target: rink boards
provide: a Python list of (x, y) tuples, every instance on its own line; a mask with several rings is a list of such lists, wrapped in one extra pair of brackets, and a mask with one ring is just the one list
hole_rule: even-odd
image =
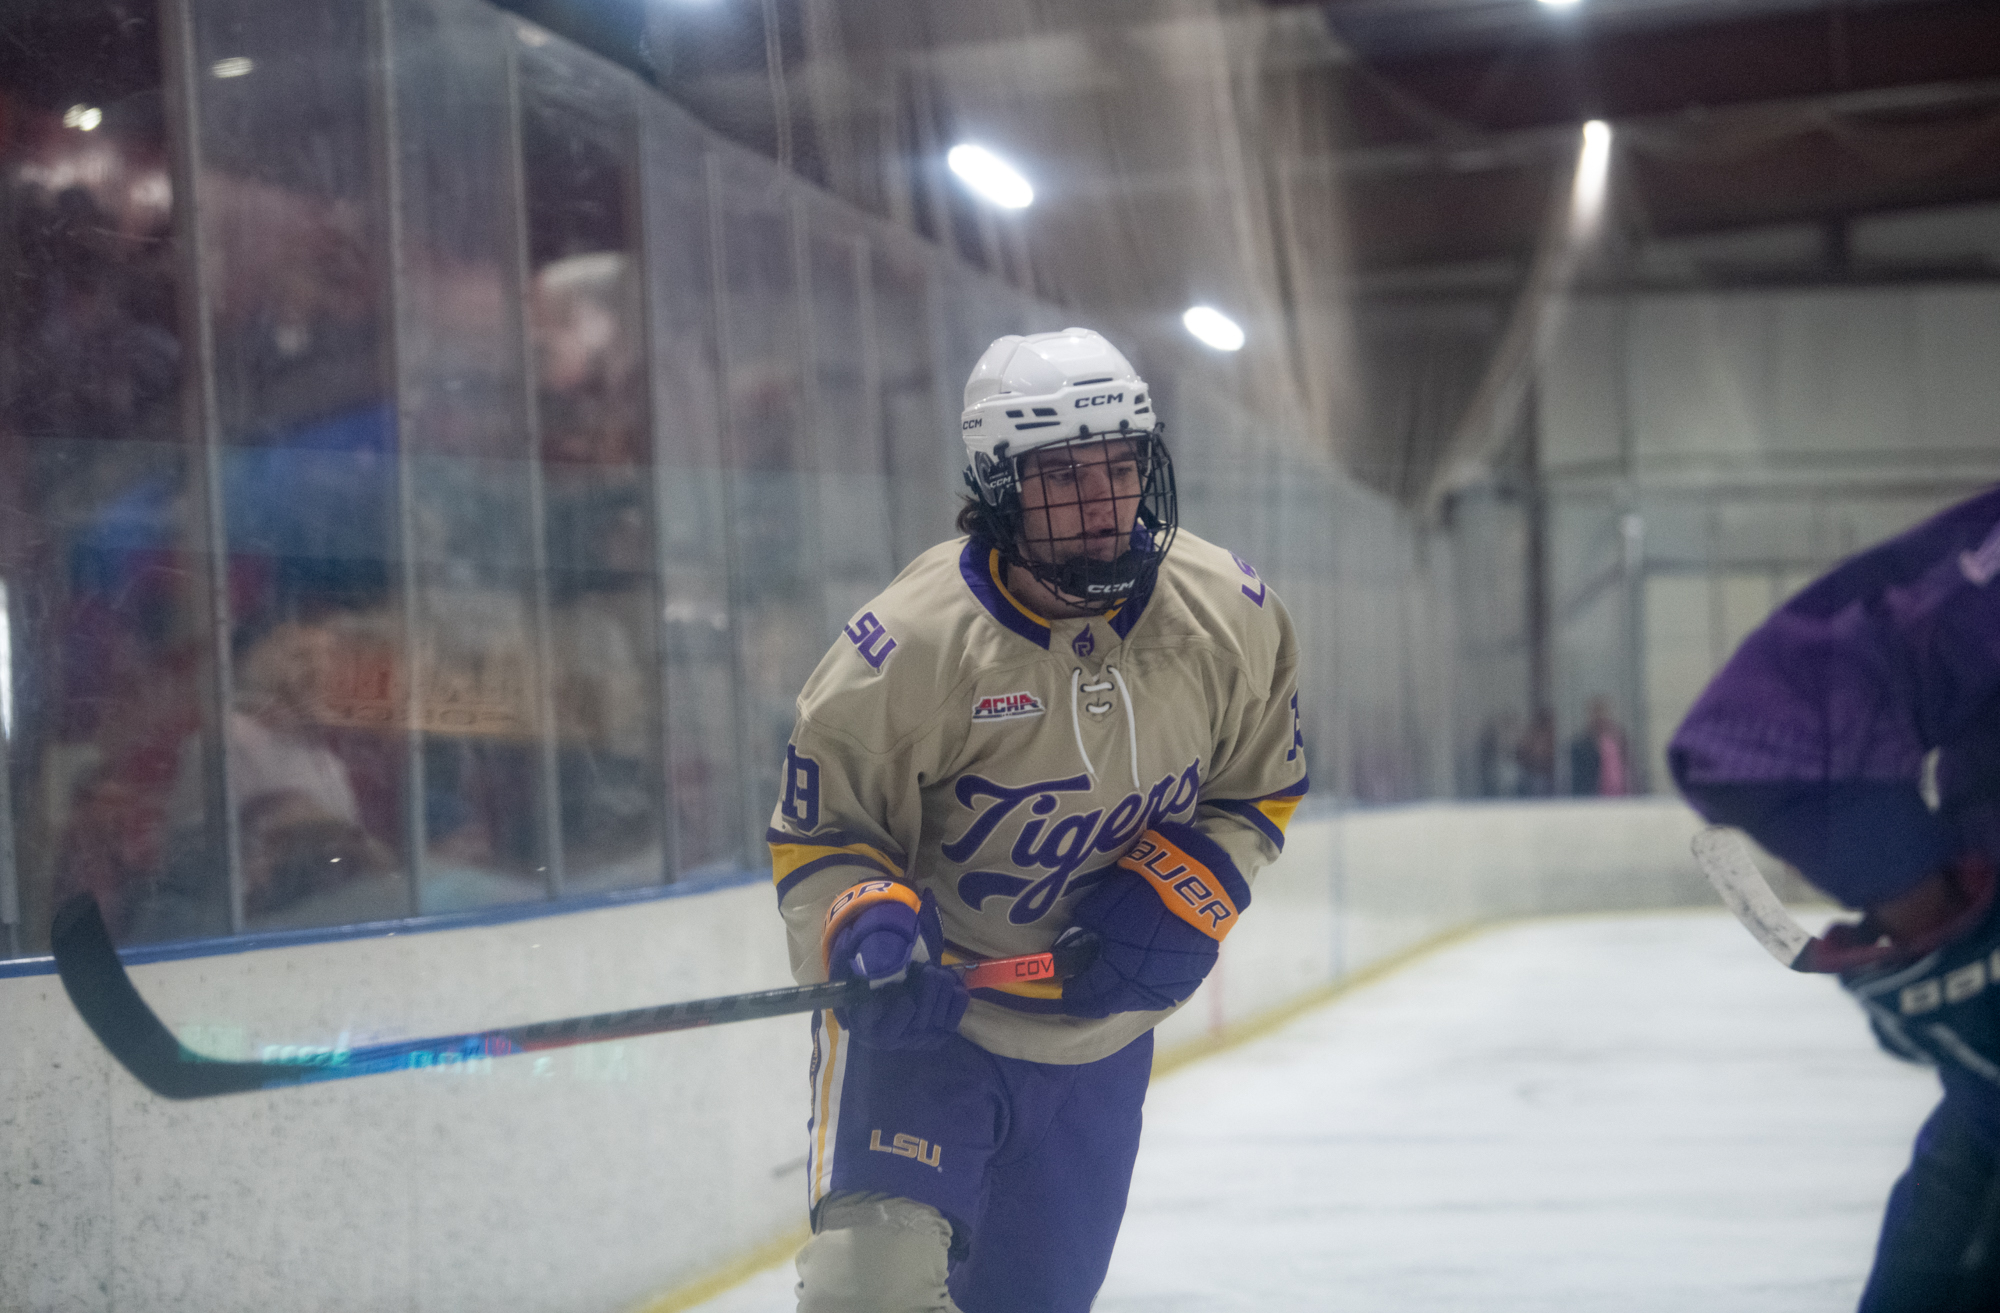
[[(798, 1228), (802, 1204), (807, 1041), (803, 1022), (789, 1018), (195, 1104), (159, 1101), (113, 1066), (76, 1018), (46, 962), (23, 962), (0, 977), (0, 1188), (0, 1309), (489, 1309), (500, 1288), (510, 1309), (617, 1310), (647, 1306)], [(768, 885), (762, 878), (710, 890), (446, 929), (404, 929), (134, 965), (136, 983), (187, 1043), (220, 1056), (248, 1056), (472, 1029), (774, 986), (787, 980), (783, 941)], [(1209, 983), (1160, 1033), (1165, 1060), (1455, 929), (1513, 916), (1710, 902), (1687, 851), (1697, 819), (1670, 800), (1416, 805), (1300, 818)]]

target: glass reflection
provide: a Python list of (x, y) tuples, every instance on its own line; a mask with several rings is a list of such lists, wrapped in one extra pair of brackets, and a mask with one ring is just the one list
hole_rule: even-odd
[(14, 811), (0, 827), (0, 903), (18, 906), (17, 951), (40, 951), (55, 902), (81, 890), (96, 894), (115, 930), (128, 935), (179, 852), (209, 853), (218, 847), (200, 772), (176, 785), (182, 763), (204, 761), (201, 708), (209, 675), (198, 449), (182, 418), (184, 292), (176, 265), (158, 10), (151, 4), (45, 6), (12, 26), (16, 52), (0, 85), (0, 219), (0, 269), (9, 293), (0, 299), (0, 567), (9, 600), (7, 778), (0, 800)]
[[(230, 649), (224, 731), (237, 872), (231, 895), (243, 929), (289, 928), (381, 919), (413, 910), (406, 864), (406, 748), (401, 701), (406, 657), (400, 579), (391, 566), (397, 538), (397, 430), (390, 373), (386, 230), (366, 13), (331, 0), (275, 8), (245, 0), (215, 0), (192, 9), (194, 67), (211, 70), (224, 59), (250, 60), (247, 76), (198, 78), (188, 92), (195, 114), (194, 264), (211, 344), (212, 495), (219, 498)], [(226, 877), (226, 864), (204, 859), (163, 881), (144, 932), (160, 938), (212, 932), (213, 887)]]
[(670, 777), (676, 847), (675, 878), (714, 876), (744, 863), (737, 750), (739, 734), (728, 569), (728, 534), (718, 353), (713, 305), (707, 147), (699, 131), (664, 102), (652, 101), (645, 110), (643, 159), (650, 304), (650, 334), (659, 559)]
[(452, 0), (411, 0), (391, 7), (390, 52), (399, 210), (398, 360), (404, 456), (405, 571), (415, 660), (414, 717), (419, 746), (423, 851), (417, 904), (423, 912), (446, 912), (546, 896), (550, 885), (552, 773), (544, 760), (536, 544), (529, 527), (535, 495), (528, 396), (520, 368), (526, 349), (520, 266), (521, 225), (513, 179), (514, 133), (508, 88), (509, 35), (488, 13)]
[[(41, 5), (42, 80), (2, 78), (0, 310), (0, 590), (4, 590), (0, 908), (9, 954), (36, 949), (58, 898), (93, 891), (125, 941), (343, 924), (731, 874), (755, 865), (798, 690), (844, 620), (905, 562), (952, 532), (962, 456), (954, 425), (963, 371), (995, 335), (1057, 327), (1079, 316), (985, 277), (719, 140), (621, 70), (471, 0), (309, 0), (277, 9), (251, 0), (191, 0), (170, 32), (148, 2)], [(1449, 718), (1409, 647), (1447, 648), (1418, 540), (1390, 507), (1318, 466), (1285, 466), (1222, 377), (1154, 342), (1192, 527), (1242, 549), (1288, 598), (1316, 656), (1303, 702), (1333, 794), (1385, 801), (1431, 790)], [(1558, 651), (1567, 667), (1610, 660), (1616, 637), (1582, 612)]]
[(650, 418), (645, 379), (644, 268), (638, 247), (637, 109), (626, 78), (575, 52), (550, 43), (520, 49), (521, 145), (529, 260), (529, 321), (544, 507), (550, 696), (559, 788), (563, 889), (590, 890), (659, 882), (666, 874), (659, 666), (659, 600), (655, 560)]

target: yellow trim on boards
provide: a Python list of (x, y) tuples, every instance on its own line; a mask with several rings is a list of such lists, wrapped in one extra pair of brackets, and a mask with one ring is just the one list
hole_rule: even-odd
[(1506, 921), (1475, 923), (1442, 932), (1360, 970), (1313, 989), (1288, 1002), (1196, 1040), (1187, 1041), (1155, 1052), (1151, 1078), (1157, 1079), (1201, 1059), (1261, 1037), (1301, 1015), (1388, 976), (1419, 959), (1507, 923)]
[(634, 1308), (630, 1313), (681, 1313), (724, 1293), (746, 1280), (794, 1255), (810, 1236), (809, 1228), (802, 1226), (795, 1230), (772, 1240), (708, 1275)]
[[(1432, 936), (1355, 972), (1311, 990), (1286, 1003), (1197, 1040), (1185, 1042), (1155, 1053), (1152, 1075), (1155, 1079), (1213, 1054), (1237, 1046), (1275, 1030), (1296, 1017), (1386, 977), (1424, 957), (1486, 933), (1524, 924), (1586, 919), (1707, 914), (1717, 910), (1705, 904), (1649, 908), (1605, 909), (1506, 916), (1464, 925)], [(1806, 903), (1792, 906), (1810, 908), (1831, 905)]]

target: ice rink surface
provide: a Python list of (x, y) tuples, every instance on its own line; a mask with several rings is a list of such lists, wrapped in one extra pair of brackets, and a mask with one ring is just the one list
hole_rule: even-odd
[[(1129, 1211), (1097, 1313), (1406, 1313), (1410, 1310), (1839, 1313), (1855, 1305), (1885, 1196), (1937, 1091), (1934, 1075), (1884, 1057), (1835, 983), (1782, 970), (1724, 913), (1688, 912), (1564, 918), (1499, 926), (1422, 957), (1259, 1038), (1171, 1073), (1153, 1084)], [(789, 1263), (700, 1306), (704, 1313), (776, 1313), (793, 1308)]]

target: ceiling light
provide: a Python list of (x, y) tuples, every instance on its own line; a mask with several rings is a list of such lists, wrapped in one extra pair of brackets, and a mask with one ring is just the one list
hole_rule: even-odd
[(997, 206), (1009, 209), (1024, 208), (1033, 202), (1035, 192), (1029, 182), (1006, 161), (985, 148), (970, 143), (952, 147), (947, 156), (947, 164), (974, 192)]
[(255, 61), (249, 57), (237, 56), (222, 59), (214, 63), (211, 68), (212, 75), (220, 79), (229, 79), (247, 75), (255, 69)]
[(1544, 6), (1552, 8), (1565, 8), (1574, 6), (1579, 0), (1540, 0)]
[(65, 126), (87, 132), (95, 129), (102, 123), (103, 113), (100, 108), (81, 104), (71, 106), (64, 114), (62, 120)]
[(1240, 349), (1246, 341), (1243, 329), (1230, 318), (1214, 308), (1204, 305), (1196, 305), (1183, 314), (1183, 324), (1191, 334), (1206, 345), (1219, 351), (1232, 352)]
[(1610, 165), (1613, 134), (1609, 125), (1601, 120), (1591, 120), (1583, 126), (1576, 170), (1572, 203), (1574, 221), (1581, 230), (1595, 224), (1603, 207)]

